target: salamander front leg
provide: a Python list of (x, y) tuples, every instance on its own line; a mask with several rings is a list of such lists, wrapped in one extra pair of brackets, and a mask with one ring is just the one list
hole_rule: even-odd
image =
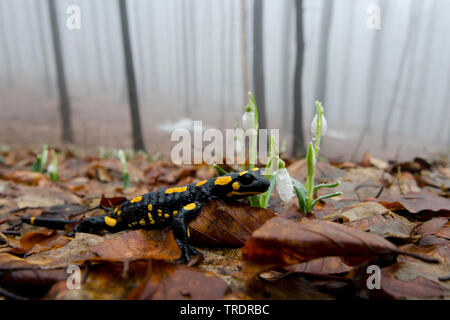
[(197, 202), (193, 202), (183, 207), (179, 212), (174, 218), (173, 223), (173, 231), (175, 239), (181, 251), (181, 257), (177, 262), (185, 264), (193, 257), (200, 253), (192, 247), (190, 243), (189, 237), (188, 224), (192, 219), (200, 210), (203, 204)]

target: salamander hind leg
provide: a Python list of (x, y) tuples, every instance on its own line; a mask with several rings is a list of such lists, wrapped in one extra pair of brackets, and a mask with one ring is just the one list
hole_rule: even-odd
[(197, 202), (193, 202), (183, 207), (179, 212), (174, 218), (173, 223), (173, 231), (175, 239), (181, 251), (181, 258), (176, 262), (186, 264), (193, 257), (200, 253), (191, 246), (189, 237), (188, 224), (196, 214), (200, 211), (202, 204)]

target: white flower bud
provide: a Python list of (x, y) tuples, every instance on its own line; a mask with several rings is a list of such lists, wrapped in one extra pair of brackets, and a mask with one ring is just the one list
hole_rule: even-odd
[(277, 173), (276, 180), (276, 187), (281, 199), (283, 202), (287, 202), (294, 197), (294, 195), (293, 184), (290, 176), (286, 168), (280, 168)]
[(245, 112), (242, 117), (242, 126), (244, 130), (253, 129), (254, 125), (254, 117), (255, 115), (253, 111), (249, 111), (251, 112)]
[[(317, 132), (317, 113), (316, 113), (311, 123), (311, 131), (314, 136), (316, 136)], [(327, 131), (327, 123), (326, 119), (324, 115), (322, 115), (322, 125), (321, 136), (325, 136)]]

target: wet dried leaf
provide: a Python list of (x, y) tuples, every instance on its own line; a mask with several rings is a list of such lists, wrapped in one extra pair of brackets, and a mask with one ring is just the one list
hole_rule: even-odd
[(134, 231), (128, 231), (106, 237), (105, 241), (90, 248), (91, 251), (95, 253), (100, 257), (105, 259), (124, 260), (129, 260), (138, 259), (144, 257), (150, 257), (154, 259), (169, 259), (167, 260), (177, 259), (181, 256), (181, 252), (174, 238), (172, 233), (169, 233), (164, 242), (155, 241), (145, 230), (136, 230)]
[(353, 269), (346, 264), (338, 257), (324, 257), (301, 263), (288, 266), (284, 268), (290, 272), (300, 273), (321, 274), (336, 274), (345, 273)]
[(334, 256), (369, 259), (377, 255), (382, 254), (398, 252), (397, 246), (377, 235), (356, 230), (339, 224), (326, 221), (304, 219), (298, 222), (277, 217), (270, 220), (262, 227), (254, 232), (242, 250), (243, 257), (246, 262), (250, 262), (248, 272), (251, 278), (256, 271), (251, 264), (257, 264), (271, 266), (284, 266), (323, 257)]
[(275, 216), (273, 212), (262, 208), (250, 207), (249, 205), (239, 202), (227, 202), (221, 200), (217, 201), (210, 201), (203, 207), (198, 215), (192, 221), (189, 225), (190, 229), (191, 237), (197, 244), (216, 246), (242, 246), (252, 233), (252, 232), (260, 227), (269, 219)]
[(41, 173), (23, 170), (16, 170), (12, 171), (3, 172), (0, 177), (3, 179), (12, 181), (18, 183), (34, 186), (44, 186), (52, 184), (48, 177)]
[(145, 300), (149, 299), (156, 300), (164, 299), (177, 300), (202, 300), (221, 299), (229, 292), (229, 288), (225, 281), (212, 273), (199, 270), (195, 268), (169, 263), (162, 261), (154, 260), (151, 264), (149, 271), (143, 283), (130, 294), (129, 299), (134, 299)]
[(417, 298), (421, 299), (430, 298), (441, 298), (444, 292), (443, 291), (438, 284), (422, 277), (417, 277), (410, 281), (399, 280), (394, 276), (398, 266), (394, 265), (381, 270), (381, 284), (382, 282), (381, 290), (387, 295), (392, 298), (397, 299)]
[(418, 193), (414, 193), (402, 195), (395, 195), (382, 198), (378, 202), (384, 206), (388, 209), (393, 211), (400, 210), (406, 210), (411, 213), (415, 214), (424, 211), (430, 211), (435, 213), (439, 212), (442, 214), (450, 214), (450, 199), (447, 199), (430, 192), (422, 192)]

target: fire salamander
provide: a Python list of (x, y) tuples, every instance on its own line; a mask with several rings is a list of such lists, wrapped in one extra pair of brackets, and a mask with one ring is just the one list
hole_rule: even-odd
[[(113, 232), (131, 229), (161, 229), (169, 225), (173, 225), (173, 234), (182, 254), (179, 262), (186, 263), (198, 253), (190, 244), (188, 223), (200, 210), (207, 201), (221, 199), (234, 199), (265, 192), (269, 186), (269, 182), (258, 167), (247, 171), (235, 172), (187, 185), (162, 189), (139, 196), (124, 202), (112, 212), (104, 215), (87, 218), (80, 222), (68, 236), (73, 236), (78, 232), (90, 232), (101, 229)], [(50, 220), (43, 218), (24, 218), (23, 221), (31, 224), (45, 226), (40, 220)]]

